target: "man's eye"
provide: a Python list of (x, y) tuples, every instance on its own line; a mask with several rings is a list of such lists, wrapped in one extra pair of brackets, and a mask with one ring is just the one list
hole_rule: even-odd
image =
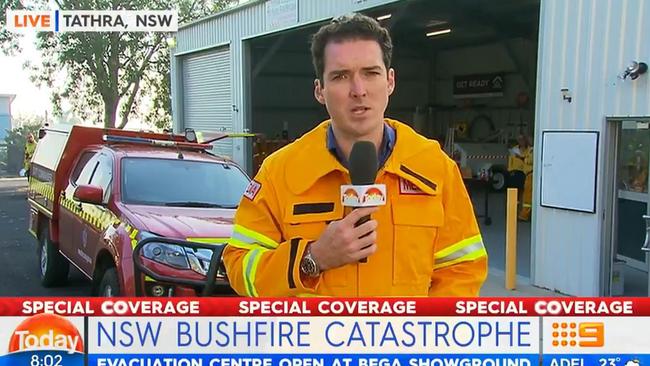
[(333, 76), (332, 80), (341, 80), (346, 78), (346, 75), (344, 74), (338, 74)]

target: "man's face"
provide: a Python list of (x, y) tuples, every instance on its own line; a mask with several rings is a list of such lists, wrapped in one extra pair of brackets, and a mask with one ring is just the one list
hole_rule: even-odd
[(29, 137), (28, 135), (28, 139), (27, 137), (29, 143), (33, 143), (34, 141), (34, 137), (30, 135)]
[(340, 42), (331, 42), (326, 45), (324, 52), (324, 64), (323, 81), (316, 80), (314, 93), (317, 100), (326, 106), (335, 128), (351, 137), (363, 137), (373, 132), (383, 124), (384, 113), (395, 85), (394, 69), (386, 70), (383, 60), (381, 48), (376, 41), (368, 40), (347, 40)]
[(518, 136), (517, 141), (518, 141), (518, 145), (522, 147), (527, 147), (527, 141), (525, 137), (523, 136)]

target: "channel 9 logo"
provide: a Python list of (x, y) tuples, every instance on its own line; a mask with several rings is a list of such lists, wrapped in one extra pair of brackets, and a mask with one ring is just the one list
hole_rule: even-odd
[(602, 322), (552, 322), (552, 345), (555, 347), (582, 347), (586, 348), (591, 347), (603, 347), (605, 342), (604, 323)]

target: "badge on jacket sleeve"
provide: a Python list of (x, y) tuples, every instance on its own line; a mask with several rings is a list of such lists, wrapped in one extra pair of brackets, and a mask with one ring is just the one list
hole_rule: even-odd
[(421, 189), (411, 182), (403, 178), (399, 178), (400, 195), (401, 194), (408, 194), (421, 195), (426, 193), (421, 190)]
[(261, 188), (261, 184), (255, 181), (256, 180), (251, 180), (244, 193), (243, 196), (247, 198), (252, 201), (253, 201), (256, 196), (259, 192)]

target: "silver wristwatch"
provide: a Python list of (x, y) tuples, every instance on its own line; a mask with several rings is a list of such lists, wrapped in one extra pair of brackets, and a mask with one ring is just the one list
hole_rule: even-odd
[(309, 277), (318, 277), (321, 272), (319, 266), (313, 258), (311, 252), (311, 245), (308, 245), (305, 250), (305, 253), (301, 261), (300, 266), (300, 271), (304, 274)]

